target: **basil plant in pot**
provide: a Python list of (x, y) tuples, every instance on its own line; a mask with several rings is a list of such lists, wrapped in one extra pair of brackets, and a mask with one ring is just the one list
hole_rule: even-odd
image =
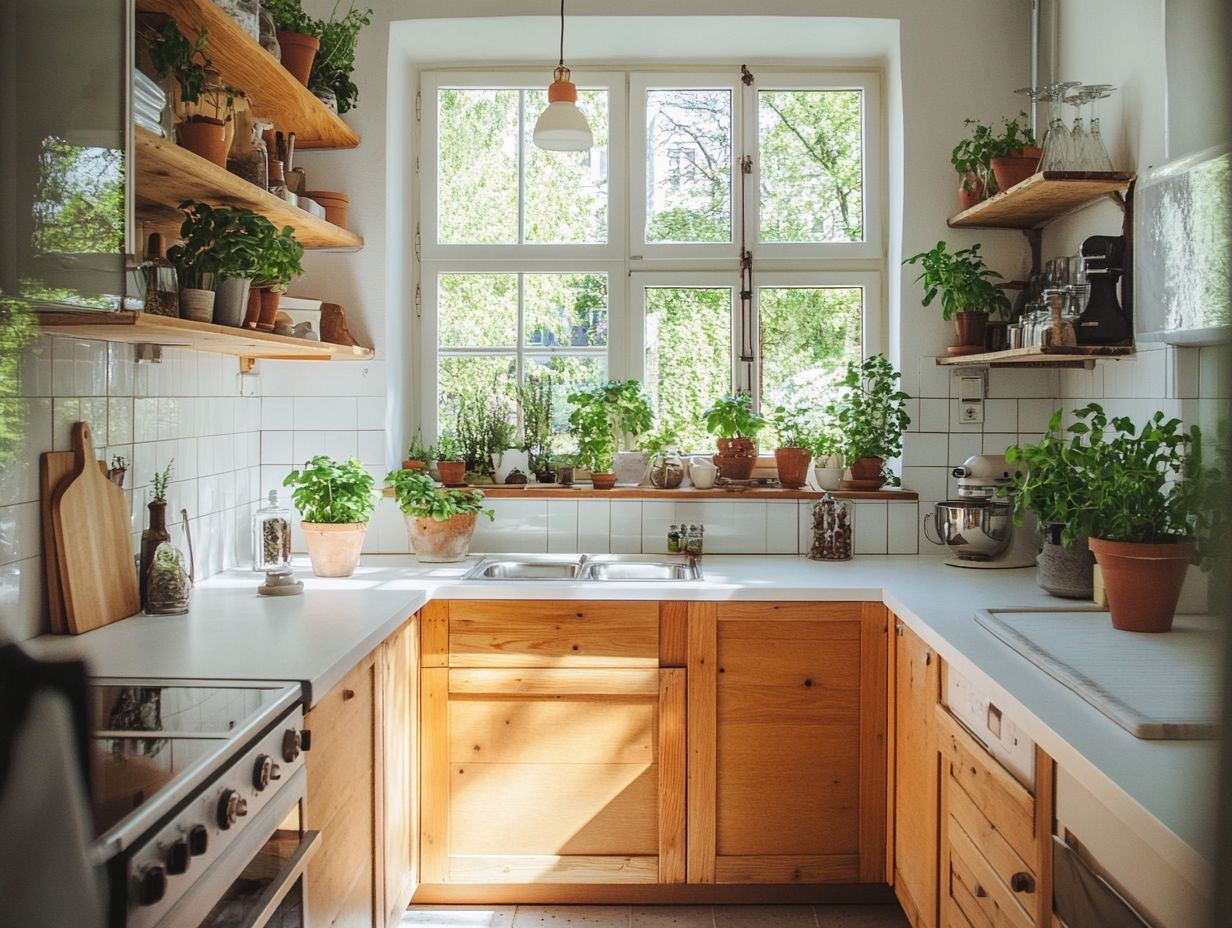
[(349, 577), (357, 566), (368, 525), (376, 503), (373, 478), (355, 457), (341, 463), (328, 456), (319, 455), (307, 461), (302, 470), (292, 470), (284, 480), (284, 486), (293, 487), (292, 499), (301, 516), (301, 524), (314, 572), (321, 577)]
[(812, 448), (815, 442), (815, 437), (802, 410), (790, 410), (783, 406), (777, 406), (772, 416), (772, 423), (778, 438), (774, 452), (779, 480), (784, 488), (797, 489), (806, 485), (812, 457)]
[(859, 363), (849, 362), (842, 382), (845, 392), (827, 408), (827, 413), (843, 437), (844, 453), (850, 467), (852, 479), (843, 483), (849, 489), (877, 489), (886, 484), (899, 485), (899, 478), (887, 469), (887, 460), (901, 456), (903, 432), (910, 423), (906, 410), (906, 401), (911, 398), (897, 386), (901, 376), (883, 355), (874, 355)]
[(646, 474), (646, 452), (633, 450), (639, 436), (653, 428), (653, 411), (640, 382), (636, 380), (610, 381), (577, 391), (568, 395), (568, 401), (574, 408), (570, 416), (570, 430), (578, 443), (580, 466), (590, 469), (592, 486), (596, 489), (609, 489), (618, 482), (638, 484)]
[(466, 491), (441, 487), (425, 471), (403, 469), (389, 472), (385, 480), (393, 489), (406, 523), (411, 548), (419, 561), (437, 563), (461, 561), (466, 557), (479, 514), (494, 520), (494, 511), (483, 507), (484, 495), (479, 489)]
[(949, 355), (977, 354), (985, 350), (988, 314), (1008, 311), (1011, 305), (1003, 292), (991, 282), (996, 279), (1002, 276), (986, 266), (979, 252), (981, 246), (977, 243), (968, 248), (949, 252), (945, 241), (939, 241), (934, 248), (905, 259), (903, 264), (922, 265), (922, 273), (915, 279), (923, 284), (925, 292), (922, 305), (928, 308), (940, 293), (942, 305), (942, 318), (947, 321), (954, 319), (960, 344), (946, 349)]
[(245, 326), (266, 331), (273, 331), (282, 294), (294, 278), (303, 274), (302, 259), (305, 250), (295, 237), (293, 228), (287, 225), (279, 232), (271, 225), (261, 236), (259, 247), (260, 258), (253, 274), (247, 314), (245, 320)]
[(768, 424), (766, 418), (753, 409), (751, 397), (746, 395), (731, 395), (722, 398), (702, 413), (707, 431), (717, 437), (718, 453), (712, 458), (718, 469), (718, 476), (731, 480), (748, 480), (757, 461), (756, 435)]

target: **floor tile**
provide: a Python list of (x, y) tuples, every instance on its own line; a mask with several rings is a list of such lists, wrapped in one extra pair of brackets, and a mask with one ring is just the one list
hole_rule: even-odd
[(518, 905), (512, 928), (588, 928), (629, 928), (630, 906), (538, 906)]
[(400, 922), (400, 928), (490, 928), (512, 928), (515, 910), (515, 906), (413, 906), (403, 917)]
[(771, 905), (767, 906), (717, 906), (714, 910), (716, 928), (815, 928), (816, 924), (812, 907), (805, 905)]
[(814, 908), (819, 928), (909, 928), (909, 923), (900, 908), (895, 905), (816, 905)]
[(633, 906), (631, 916), (631, 928), (714, 928), (714, 914), (711, 906)]

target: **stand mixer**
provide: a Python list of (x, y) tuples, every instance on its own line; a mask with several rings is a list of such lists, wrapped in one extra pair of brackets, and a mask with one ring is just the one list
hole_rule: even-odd
[[(1003, 455), (974, 455), (953, 470), (958, 486), (958, 499), (935, 504), (934, 511), (924, 516), (924, 534), (932, 544), (948, 546), (955, 555), (945, 564), (955, 567), (985, 569), (1035, 567), (1038, 547), (1037, 524), (1033, 514), (1027, 513), (1022, 528), (1015, 530), (1012, 500), (998, 496), (998, 491), (1011, 485), (1012, 470)], [(939, 539), (933, 537), (929, 531), (930, 521), (934, 524)]]

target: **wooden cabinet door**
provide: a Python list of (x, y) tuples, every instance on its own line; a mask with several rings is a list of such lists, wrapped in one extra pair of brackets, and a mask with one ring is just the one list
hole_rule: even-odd
[(900, 622), (895, 621), (894, 656), (894, 749), (893, 754), (894, 830), (894, 886), (897, 897), (914, 928), (933, 928), (937, 925), (939, 782), (939, 757), (934, 732), (934, 715), (939, 699), (939, 660), (921, 638)]
[(422, 882), (485, 884), (536, 883), (635, 883), (684, 882), (684, 670), (643, 668), (428, 668), (422, 670)]
[(418, 821), (418, 766), (416, 730), (418, 725), (419, 636), (416, 619), (411, 619), (381, 646), (381, 673), (382, 697), (380, 705), (382, 740), (382, 781), (381, 801), (383, 841), (377, 845), (383, 856), (384, 875), (381, 925), (397, 926), (414, 892), (417, 879)]
[(880, 603), (747, 603), (694, 603), (689, 605), (689, 680), (688, 881), (694, 882), (762, 884), (775, 883), (885, 882), (887, 682), (887, 612)]

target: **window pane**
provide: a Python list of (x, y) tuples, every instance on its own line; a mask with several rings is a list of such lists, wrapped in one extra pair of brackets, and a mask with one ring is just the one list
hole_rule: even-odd
[(605, 243), (608, 239), (608, 150), (609, 112), (607, 91), (578, 89), (578, 105), (586, 117), (594, 136), (594, 146), (587, 152), (568, 152), (546, 151), (535, 146), (532, 139), (535, 122), (547, 105), (546, 90), (526, 90), (523, 140), (525, 156), (525, 241), (529, 243)]
[(760, 182), (760, 240), (764, 242), (863, 242), (862, 134), (862, 92), (857, 90), (836, 91), (759, 91)]
[(439, 358), (438, 391), (439, 402), (438, 431), (456, 433), (457, 429), (456, 419), (459, 405), (463, 400), (473, 403), (487, 403), (496, 398), (504, 403), (512, 410), (518, 363), (515, 356), (446, 356)]
[(525, 302), (525, 339), (527, 345), (549, 348), (599, 346), (607, 345), (608, 326), (607, 322), (608, 302), (607, 277), (603, 274), (528, 274), (524, 276)]
[(732, 94), (729, 90), (695, 89), (649, 90), (647, 94), (646, 242), (699, 243), (731, 241)]
[(516, 243), (518, 239), (518, 178), (519, 90), (440, 89), (438, 103), (438, 241), (446, 243)]
[(562, 453), (572, 449), (572, 441), (568, 433), (568, 420), (571, 409), (567, 401), (568, 395), (583, 387), (600, 384), (608, 380), (606, 356), (597, 355), (580, 356), (555, 355), (548, 357), (527, 356), (525, 376), (552, 376), (554, 451)]
[(731, 327), (731, 290), (726, 288), (654, 287), (646, 289), (644, 384), (651, 397), (660, 423), (677, 431), (684, 450), (701, 450), (714, 444), (700, 423), (701, 412), (731, 389), (732, 342)]
[(440, 274), (438, 278), (439, 345), (443, 348), (484, 347), (514, 347), (517, 343), (518, 287), (516, 274)]
[(838, 394), (837, 385), (844, 375), (847, 362), (862, 359), (861, 332), (863, 290), (857, 287), (843, 288), (764, 287), (759, 289), (759, 317), (761, 340), (761, 408), (770, 411), (779, 405), (817, 413)]

